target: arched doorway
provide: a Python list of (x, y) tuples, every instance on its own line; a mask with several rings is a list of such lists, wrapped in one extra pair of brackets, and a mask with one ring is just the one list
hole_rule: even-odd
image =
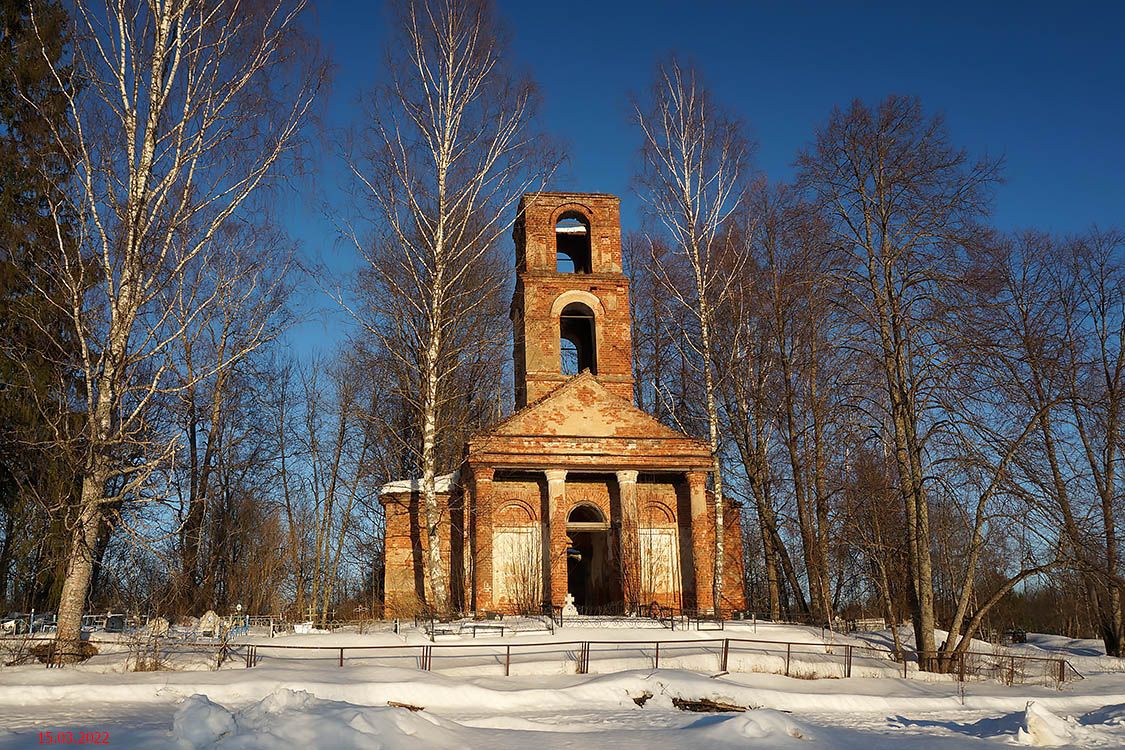
[(600, 509), (591, 504), (579, 504), (571, 510), (567, 518), (567, 534), (569, 542), (567, 552), (567, 573), (568, 591), (574, 598), (576, 607), (583, 613), (602, 611), (619, 597), (615, 597), (613, 568), (610, 557), (609, 524)]

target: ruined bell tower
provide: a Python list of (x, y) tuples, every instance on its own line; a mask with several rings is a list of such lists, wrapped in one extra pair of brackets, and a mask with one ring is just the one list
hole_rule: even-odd
[[(585, 614), (658, 605), (724, 613), (745, 608), (741, 516), (730, 502), (721, 532), (715, 525), (714, 498), (706, 489), (714, 464), (709, 444), (666, 425), (637, 407), (633, 395), (629, 285), (623, 272), (618, 198), (607, 194), (546, 192), (523, 195), (514, 223), (517, 281), (511, 307), (514, 335), (515, 412), (467, 439), (460, 471), (440, 478), (437, 500), (445, 520), (438, 529), (451, 599), (466, 611), (513, 613), (572, 605)], [(419, 479), (386, 484), (379, 495), (386, 518), (385, 612), (402, 617), (418, 612), (429, 601), (424, 572), (429, 536), (417, 520), (423, 513)], [(721, 600), (715, 601), (716, 537), (724, 534)]]
[(515, 405), (517, 409), (536, 401), (582, 370), (589, 370), (610, 392), (633, 401), (633, 384), (628, 280), (622, 271), (620, 200), (609, 194), (543, 192), (527, 194), (521, 200), (512, 235), (515, 241), (517, 280), (511, 311), (514, 330)]

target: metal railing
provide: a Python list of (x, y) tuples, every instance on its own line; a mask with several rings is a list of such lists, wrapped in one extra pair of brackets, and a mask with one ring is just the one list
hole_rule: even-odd
[[(547, 642), (394, 644), (338, 646), (267, 643), (187, 642), (174, 639), (152, 639), (142, 643), (90, 639), (82, 644), (112, 647), (115, 651), (169, 665), (177, 655), (198, 654), (214, 656), (216, 666), (235, 659), (252, 669), (264, 660), (328, 661), (341, 668), (350, 663), (409, 667), (430, 671), (452, 670), (475, 674), (491, 669), (510, 677), (514, 667), (526, 674), (541, 674), (546, 669), (579, 674), (616, 672), (640, 668), (674, 668), (705, 672), (759, 672), (811, 679), (825, 678), (918, 676), (919, 665), (951, 675), (958, 681), (995, 680), (1009, 685), (1028, 684), (1057, 685), (1083, 677), (1066, 659), (1023, 655), (1007, 652), (970, 652), (947, 654), (908, 651), (898, 652), (875, 646), (765, 640), (736, 637), (691, 639), (599, 640), (568, 640)], [(0, 638), (0, 653), (7, 644), (24, 653), (23, 663), (41, 661), (51, 668), (89, 656), (85, 645), (75, 652), (51, 639)]]
[[(959, 681), (996, 680), (1009, 684), (1060, 684), (1082, 676), (1065, 659), (996, 653), (972, 652), (944, 656), (911, 652), (899, 653), (873, 646), (776, 641), (731, 637), (702, 639), (584, 640), (500, 644), (456, 643), (400, 644), (364, 646), (307, 646), (269, 643), (244, 646), (246, 668), (257, 666), (263, 659), (332, 659), (340, 668), (349, 663), (375, 662), (405, 665), (428, 671), (460, 669), (476, 673), (491, 666), (510, 677), (514, 665), (554, 663), (570, 673), (586, 674), (602, 665), (605, 673), (640, 668), (679, 668), (705, 672), (764, 672), (811, 679), (827, 678), (917, 676), (919, 662), (953, 676)], [(287, 656), (287, 652), (303, 652), (309, 656)]]

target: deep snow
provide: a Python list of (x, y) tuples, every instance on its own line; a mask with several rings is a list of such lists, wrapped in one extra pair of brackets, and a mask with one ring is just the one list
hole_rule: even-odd
[[(125, 655), (105, 653), (84, 667), (52, 670), (29, 666), (0, 670), (0, 749), (39, 746), (41, 731), (108, 731), (110, 747), (249, 748), (534, 748), (786, 748), (955, 748), (1016, 746), (1125, 747), (1125, 678), (1117, 661), (1101, 655), (1097, 642), (1074, 642), (1051, 636), (1033, 636), (1015, 651), (1079, 659), (1086, 677), (1061, 687), (1007, 686), (991, 682), (958, 683), (893, 677), (809, 680), (753, 672), (721, 674), (706, 668), (710, 654), (699, 655), (701, 671), (647, 668), (588, 675), (553, 673), (505, 677), (480, 669), (428, 671), (349, 660), (344, 669), (325, 659), (265, 659), (252, 670), (235, 665), (219, 671), (120, 672)], [(568, 637), (643, 641), (671, 636), (646, 629), (616, 629), (611, 633), (589, 628), (480, 641), (486, 643), (558, 641)], [(425, 643), (419, 632), (290, 636), (272, 642), (335, 645)], [(675, 698), (709, 698), (750, 708), (745, 713), (693, 714), (672, 707)], [(820, 639), (820, 629), (768, 625), (758, 627), (758, 638), (810, 642)], [(887, 633), (847, 637), (825, 633), (824, 659), (839, 645), (890, 638)], [(692, 631), (677, 636), (689, 642), (717, 635)], [(425, 707), (419, 712), (388, 706), (388, 700)], [(607, 656), (601, 663), (605, 671), (625, 665)]]

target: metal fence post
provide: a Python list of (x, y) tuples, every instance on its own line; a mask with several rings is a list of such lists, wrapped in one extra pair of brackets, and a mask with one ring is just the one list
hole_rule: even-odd
[(505, 670), (505, 677), (510, 676), (510, 667), (511, 645), (507, 643), (506, 647)]
[(786, 643), (785, 675), (787, 678), (790, 673), (791, 643)]
[(729, 650), (729, 639), (724, 639), (723, 644), (720, 668), (720, 672), (728, 672)]
[(342, 646), (339, 650), (339, 662), (338, 666), (343, 668), (344, 662), (344, 649)]
[(658, 640), (655, 644), (655, 656), (654, 669), (659, 669), (660, 659), (660, 643)]
[(845, 677), (850, 679), (852, 672), (853, 646), (849, 644), (845, 646)]

